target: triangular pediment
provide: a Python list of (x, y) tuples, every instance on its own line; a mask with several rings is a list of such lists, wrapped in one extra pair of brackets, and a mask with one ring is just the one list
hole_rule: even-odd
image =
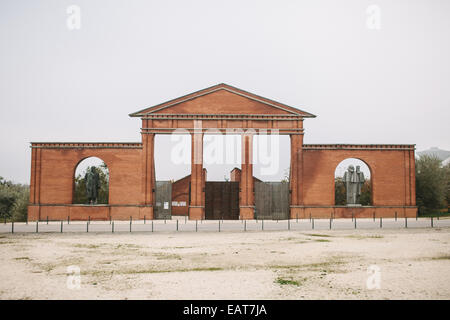
[(140, 117), (152, 114), (181, 114), (204, 115), (295, 115), (305, 117), (315, 117), (314, 115), (269, 99), (242, 90), (225, 84), (221, 84), (198, 91), (137, 112), (130, 114), (133, 117)]

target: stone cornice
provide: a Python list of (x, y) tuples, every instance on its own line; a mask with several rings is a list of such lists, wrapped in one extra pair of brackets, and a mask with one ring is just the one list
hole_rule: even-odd
[(284, 121), (291, 121), (295, 120), (299, 121), (303, 121), (304, 116), (297, 115), (291, 114), (293, 115), (285, 114), (281, 115), (265, 114), (176, 114), (160, 113), (158, 114), (148, 114), (142, 117), (143, 120), (204, 120), (242, 120), (265, 121), (269, 120)]
[(31, 142), (31, 148), (57, 149), (142, 149), (142, 143), (138, 142), (132, 142), (128, 143), (120, 142)]
[(415, 151), (415, 145), (399, 144), (304, 144), (303, 147), (304, 150), (404, 150)]

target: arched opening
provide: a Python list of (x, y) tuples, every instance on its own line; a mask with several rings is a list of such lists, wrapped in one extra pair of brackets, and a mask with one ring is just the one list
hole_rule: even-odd
[(370, 206), (372, 203), (372, 175), (369, 166), (362, 160), (355, 158), (347, 158), (338, 164), (335, 170), (335, 205), (355, 205)]
[(104, 161), (96, 157), (89, 157), (80, 161), (76, 167), (74, 175), (74, 185), (73, 204), (88, 204), (92, 205), (99, 204), (108, 204), (109, 200), (109, 170)]

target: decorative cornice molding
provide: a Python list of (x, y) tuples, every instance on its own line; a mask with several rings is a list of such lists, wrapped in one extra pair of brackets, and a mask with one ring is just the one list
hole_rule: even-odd
[(56, 149), (142, 149), (142, 143), (138, 142), (125, 143), (121, 142), (31, 142), (31, 148)]
[(415, 151), (415, 145), (397, 144), (304, 144), (303, 147), (304, 150), (402, 150)]

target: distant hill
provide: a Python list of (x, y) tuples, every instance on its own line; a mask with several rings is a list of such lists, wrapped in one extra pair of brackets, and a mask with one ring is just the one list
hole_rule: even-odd
[(440, 160), (444, 161), (450, 158), (450, 151), (443, 150), (436, 147), (432, 147), (432, 148), (423, 151), (417, 152), (417, 154), (419, 157), (423, 155), (429, 155), (429, 156), (433, 155), (437, 156)]

